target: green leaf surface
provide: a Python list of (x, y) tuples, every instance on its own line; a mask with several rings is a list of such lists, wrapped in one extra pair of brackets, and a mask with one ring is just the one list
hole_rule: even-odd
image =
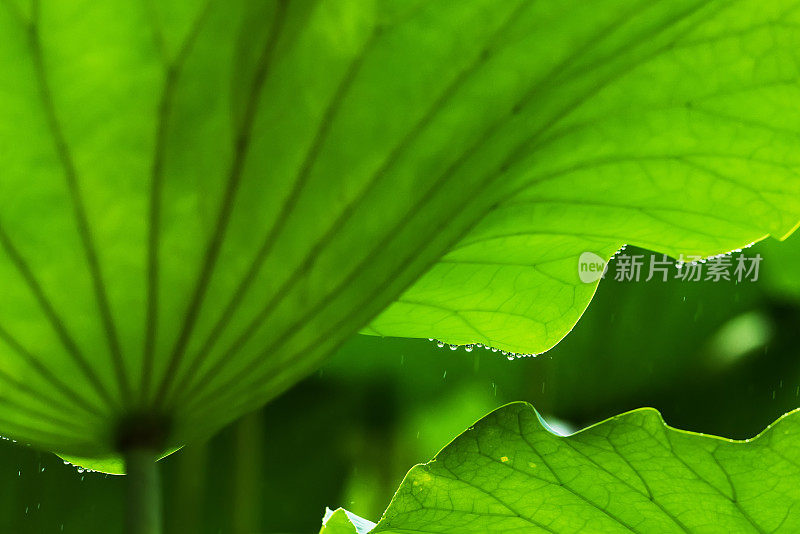
[(647, 408), (625, 413), (566, 437), (554, 434), (535, 410), (527, 403), (512, 403), (486, 416), (443, 449), (431, 462), (412, 468), (373, 533), (565, 533), (587, 532), (704, 533), (796, 532), (800, 526), (800, 491), (797, 484), (800, 474), (800, 412), (788, 413), (754, 439), (737, 441), (677, 430), (667, 426), (657, 411)]
[(456, 343), (481, 341), (509, 350), (534, 353), (550, 347), (571, 328), (590, 299), (596, 284), (576, 284), (578, 254), (587, 249), (607, 258), (625, 241), (671, 253), (721, 253), (770, 234), (781, 238), (800, 220), (798, 72), (798, 11), (789, 0), (693, 1), (436, 1), (91, 0), (0, 0), (0, 386), (0, 432), (73, 457), (114, 460), (122, 441), (163, 434), (165, 451), (206, 435), (278, 394), (315, 368), (324, 357), (389, 306), (368, 328), (376, 334), (441, 338)]
[(518, 146), (499, 166), (500, 180), (489, 212), (440, 261), (374, 321), (365, 332), (389, 336), (434, 337), (456, 345), (479, 342), (518, 353), (542, 352), (554, 346), (573, 326), (591, 300), (596, 284), (583, 284), (578, 277), (578, 257), (587, 250), (607, 259), (626, 242), (677, 257), (717, 255), (770, 234), (781, 239), (796, 226), (800, 197), (796, 146), (800, 122), (796, 106), (787, 116), (778, 110), (798, 100), (796, 52), (782, 46), (800, 37), (797, 6), (768, 2), (646, 3), (618, 2), (578, 6), (562, 2), (542, 7), (535, 24), (535, 41), (525, 43), (540, 75), (518, 106), (521, 116), (530, 108), (532, 116), (511, 119), (491, 133)]

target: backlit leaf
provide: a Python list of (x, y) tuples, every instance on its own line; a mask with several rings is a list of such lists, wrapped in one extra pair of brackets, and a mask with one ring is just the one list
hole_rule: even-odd
[(372, 534), (422, 531), (432, 533), (490, 533), (657, 532), (661, 533), (772, 532), (795, 532), (800, 526), (800, 492), (796, 482), (800, 473), (800, 414), (792, 411), (751, 441), (735, 441), (677, 430), (666, 426), (657, 411), (644, 408), (618, 416), (564, 438), (553, 433), (530, 405), (516, 402), (491, 413), (453, 441), (429, 463), (412, 468)]
[(348, 337), (371, 322), (370, 333), (441, 338), (454, 343), (481, 341), (519, 352), (538, 352), (551, 346), (571, 328), (590, 298), (596, 284), (576, 284), (576, 256), (587, 250), (606, 258), (625, 241), (671, 253), (720, 253), (764, 236), (788, 234), (800, 217), (798, 73), (798, 10), (787, 0), (729, 2), (604, 0), (600, 2), (373, 0), (300, 1), (220, 0), (1, 0), (0, 5), (0, 395), (0, 432), (93, 464), (112, 471), (117, 451), (133, 442), (163, 437), (165, 452), (207, 434), (274, 397), (312, 370)]

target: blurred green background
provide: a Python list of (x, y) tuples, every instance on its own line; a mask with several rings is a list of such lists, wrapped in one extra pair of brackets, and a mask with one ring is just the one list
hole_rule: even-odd
[[(192, 445), (162, 461), (168, 533), (317, 533), (325, 506), (345, 508), (376, 521), (410, 466), (427, 460), (456, 435), (491, 410), (509, 401), (525, 400), (534, 404), (556, 428), (575, 430), (624, 411), (644, 406), (657, 407), (671, 426), (734, 438), (752, 437), (780, 415), (800, 405), (800, 362), (798, 346), (800, 319), (800, 235), (782, 244), (769, 240), (744, 251), (747, 256), (763, 255), (758, 282), (614, 281), (614, 261), (587, 312), (570, 335), (546, 355), (509, 361), (503, 355), (479, 348), (470, 352), (440, 348), (430, 341), (354, 337), (322, 369), (261, 410), (226, 429), (207, 443)], [(123, 478), (80, 471), (52, 455), (4, 440), (0, 445), (0, 533), (105, 533), (122, 531)]]

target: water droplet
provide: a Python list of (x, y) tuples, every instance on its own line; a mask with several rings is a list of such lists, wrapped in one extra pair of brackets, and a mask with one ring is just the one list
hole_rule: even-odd
[(466, 352), (472, 352), (474, 347), (473, 345), (467, 345), (464, 347)]
[(437, 341), (437, 343), (436, 343), (439, 348), (443, 348), (445, 344), (443, 341)]
[(459, 345), (450, 344), (452, 345), (449, 345), (450, 350), (454, 351), (457, 350), (458, 346)]

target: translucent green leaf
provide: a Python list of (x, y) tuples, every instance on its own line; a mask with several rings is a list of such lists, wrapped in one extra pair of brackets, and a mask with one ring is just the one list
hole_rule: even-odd
[(0, 432), (111, 469), (119, 450), (142, 441), (167, 451), (213, 431), (278, 394), (315, 368), (324, 357), (390, 306), (370, 327), (370, 332), (482, 342), (527, 353), (547, 349), (571, 328), (593, 293), (595, 284), (575, 285), (576, 255), (585, 250), (607, 257), (625, 241), (673, 253), (720, 253), (765, 236), (786, 234), (800, 217), (797, 61), (799, 13), (788, 0), (721, 2), (470, 0), (458, 2), (413, 1), (115, 0), (0, 0), (0, 401)]
[[(527, 47), (537, 78), (519, 105), (519, 115), (490, 129), (492, 141), (517, 147), (506, 155), (490, 142), (501, 179), (490, 196), (493, 203), (487, 214), (441, 260), (374, 321), (365, 332), (389, 336), (434, 337), (453, 344), (482, 343), (518, 353), (540, 353), (552, 347), (571, 329), (590, 301), (597, 283), (582, 283), (578, 275), (578, 258), (586, 250), (607, 259), (626, 242), (678, 257), (707, 256), (728, 252), (770, 234), (782, 239), (795, 227), (800, 209), (798, 141), (800, 119), (796, 48), (798, 11), (794, 6), (773, 2), (641, 2), (588, 3), (581, 6), (560, 2), (531, 10), (531, 40), (520, 39), (519, 47)], [(469, 152), (470, 172), (483, 173), (480, 157)]]
[(661, 533), (764, 532), (796, 532), (800, 526), (800, 491), (796, 483), (800, 474), (800, 412), (787, 414), (753, 440), (735, 441), (669, 428), (654, 409), (641, 409), (623, 414), (566, 437), (555, 435), (530, 405), (516, 402), (494, 411), (454, 440), (429, 463), (412, 468), (373, 533), (490, 533), (657, 532)]

